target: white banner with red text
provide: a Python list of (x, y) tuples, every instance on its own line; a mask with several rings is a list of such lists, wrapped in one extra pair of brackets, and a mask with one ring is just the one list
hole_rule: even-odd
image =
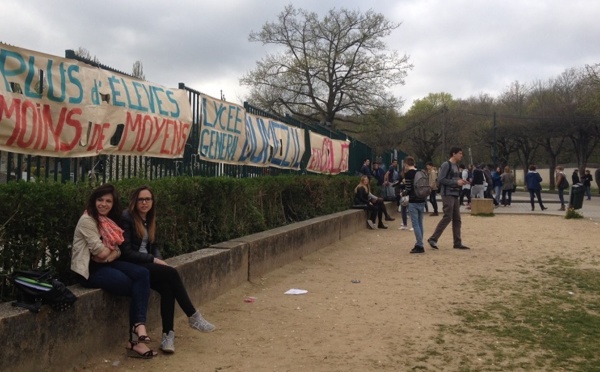
[(310, 133), (310, 147), (311, 155), (307, 165), (307, 171), (316, 173), (331, 174), (333, 175), (348, 171), (350, 141), (336, 140), (311, 132)]

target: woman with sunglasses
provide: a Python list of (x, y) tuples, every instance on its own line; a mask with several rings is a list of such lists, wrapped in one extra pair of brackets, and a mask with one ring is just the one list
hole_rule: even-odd
[(192, 303), (184, 286), (177, 270), (164, 261), (158, 247), (156, 236), (156, 219), (154, 194), (148, 186), (142, 186), (133, 191), (128, 208), (123, 213), (121, 220), (121, 226), (124, 231), (124, 241), (121, 245), (122, 259), (131, 262), (136, 263), (148, 269), (150, 273), (150, 287), (159, 293), (161, 298), (161, 314), (163, 331), (160, 349), (167, 353), (175, 352), (174, 343), (174, 313), (176, 300), (189, 319), (189, 324), (192, 328), (205, 332), (212, 332), (216, 327), (205, 320)]

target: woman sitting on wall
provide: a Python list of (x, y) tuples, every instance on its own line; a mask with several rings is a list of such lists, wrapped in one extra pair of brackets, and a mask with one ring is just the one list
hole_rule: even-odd
[(120, 214), (120, 210), (117, 192), (113, 185), (105, 184), (95, 189), (89, 197), (85, 211), (79, 220), (75, 230), (72, 251), (71, 270), (78, 274), (79, 284), (89, 288), (100, 288), (112, 294), (131, 297), (129, 314), (130, 336), (128, 348), (128, 354), (133, 357), (150, 358), (158, 354), (144, 345), (150, 341), (145, 326), (147, 309), (150, 290), (150, 277), (147, 269), (137, 265), (119, 260), (121, 252), (118, 246), (124, 241), (123, 232), (117, 224)]
[[(375, 229), (380, 228), (385, 229), (389, 228), (383, 223), (383, 217), (385, 205), (384, 204), (383, 199), (378, 198), (371, 193), (369, 179), (367, 176), (362, 176), (359, 183), (355, 189), (355, 194), (354, 203), (357, 205), (364, 205), (369, 212), (370, 210), (370, 218), (366, 221), (371, 229)], [(379, 223), (376, 226), (376, 218), (378, 218)]]
[(159, 293), (161, 298), (161, 314), (163, 331), (160, 349), (167, 353), (175, 352), (174, 343), (174, 322), (175, 300), (189, 318), (189, 326), (203, 332), (212, 332), (216, 327), (205, 320), (192, 303), (176, 269), (170, 266), (162, 258), (156, 239), (156, 223), (155, 200), (152, 190), (147, 186), (140, 186), (132, 194), (128, 209), (123, 212), (121, 223), (124, 233), (124, 241), (121, 245), (123, 260), (139, 264), (150, 271), (150, 287)]

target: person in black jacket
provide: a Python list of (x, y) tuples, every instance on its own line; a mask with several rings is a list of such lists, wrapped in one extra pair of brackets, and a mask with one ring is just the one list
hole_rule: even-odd
[(423, 234), (424, 234), (423, 223), (423, 218), (425, 211), (426, 199), (418, 197), (415, 192), (414, 181), (417, 171), (415, 167), (415, 161), (413, 157), (409, 156), (404, 159), (404, 162), (407, 166), (404, 179), (406, 187), (403, 195), (409, 196), (408, 214), (410, 215), (412, 224), (414, 231), (416, 242), (410, 253), (424, 253)]
[(147, 268), (150, 273), (150, 287), (161, 295), (161, 313), (163, 332), (160, 349), (167, 353), (174, 353), (174, 313), (175, 299), (189, 319), (189, 323), (192, 328), (205, 332), (212, 332), (216, 327), (204, 319), (191, 302), (177, 270), (164, 261), (160, 252), (155, 234), (156, 230), (155, 200), (152, 190), (147, 186), (142, 186), (133, 191), (128, 209), (122, 212), (121, 227), (124, 231), (124, 240), (121, 246), (122, 260), (139, 264)]
[[(375, 229), (379, 228), (384, 229), (389, 228), (383, 222), (383, 217), (385, 205), (384, 204), (383, 199), (375, 197), (370, 191), (370, 184), (369, 179), (365, 174), (360, 178), (360, 182), (355, 189), (354, 205), (364, 205), (367, 210), (370, 211), (370, 215), (367, 221), (368, 225), (371, 229)], [(376, 218), (378, 218), (379, 223), (376, 226)]]
[(580, 180), (578, 169), (575, 169), (572, 174), (572, 183), (573, 185), (581, 183)]

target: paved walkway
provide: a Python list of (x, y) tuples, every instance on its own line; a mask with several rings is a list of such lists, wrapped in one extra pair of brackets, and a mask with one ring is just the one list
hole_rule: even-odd
[[(541, 211), (535, 198), (535, 211), (531, 211), (529, 192), (518, 191), (512, 195), (512, 202), (510, 207), (504, 207), (500, 206), (494, 209), (494, 213), (501, 214), (544, 214), (562, 216), (566, 215), (564, 211), (559, 211), (560, 205), (557, 193), (542, 193), (542, 200), (547, 210)], [(592, 199), (588, 201), (584, 195), (583, 207), (577, 211), (586, 218), (596, 220), (600, 220), (600, 197), (597, 195), (593, 195)], [(471, 213), (464, 207), (460, 209), (462, 213)], [(564, 198), (568, 205), (569, 195), (567, 192)], [(438, 205), (441, 212), (441, 203), (438, 199)], [(431, 204), (429, 207), (431, 213)]]
[[(509, 208), (500, 206), (494, 209), (494, 214), (530, 214), (534, 215), (541, 214), (560, 216), (565, 216), (565, 211), (559, 211), (560, 205), (557, 193), (542, 192), (542, 201), (547, 210), (541, 211), (536, 197), (535, 202), (535, 211), (531, 211), (529, 193), (524, 191), (518, 191), (512, 194), (512, 204)], [(597, 192), (592, 194), (592, 199), (588, 201), (584, 195), (583, 207), (578, 212), (588, 219), (600, 221), (600, 197)], [(438, 204), (438, 211), (442, 216), (442, 209), (441, 198), (438, 194), (437, 198)], [(461, 207), (461, 213), (469, 214), (472, 212), (464, 207)], [(565, 193), (564, 198), (567, 205), (570, 197), (569, 193)], [(428, 203), (429, 212), (433, 211), (430, 203)]]

